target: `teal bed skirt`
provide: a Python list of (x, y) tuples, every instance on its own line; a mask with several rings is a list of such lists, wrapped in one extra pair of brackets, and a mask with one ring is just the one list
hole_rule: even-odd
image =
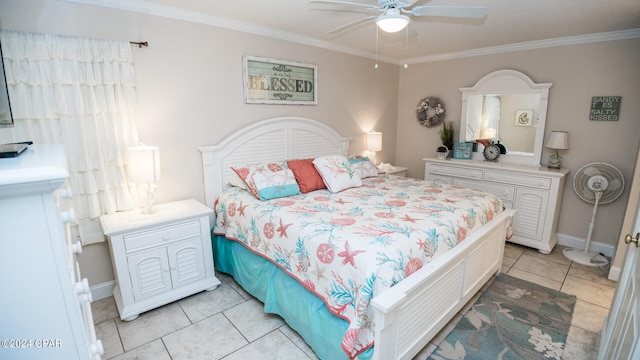
[[(340, 345), (348, 326), (347, 321), (330, 314), (323, 301), (307, 290), (296, 280), (287, 275), (284, 271), (274, 264), (249, 250), (239, 243), (220, 236), (212, 235), (212, 243), (215, 266), (218, 271), (230, 275), (249, 293), (264, 303), (264, 312), (276, 314), (284, 318), (290, 327), (299, 333), (321, 359), (349, 359)], [(369, 360), (373, 354), (373, 347), (358, 356), (358, 360)]]

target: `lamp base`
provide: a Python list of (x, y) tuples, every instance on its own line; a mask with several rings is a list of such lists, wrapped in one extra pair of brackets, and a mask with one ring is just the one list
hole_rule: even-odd
[(148, 183), (144, 190), (146, 191), (145, 202), (146, 206), (142, 208), (142, 213), (145, 214), (152, 214), (156, 211), (153, 208), (153, 203), (154, 205), (156, 199), (155, 194), (155, 190), (157, 187), (156, 185), (152, 183)]

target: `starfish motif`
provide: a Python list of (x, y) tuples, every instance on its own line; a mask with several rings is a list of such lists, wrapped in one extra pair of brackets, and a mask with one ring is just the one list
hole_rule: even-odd
[(354, 268), (357, 268), (354, 261), (354, 257), (360, 253), (364, 253), (366, 251), (362, 250), (357, 250), (353, 251), (352, 252), (347, 240), (345, 244), (345, 245), (345, 250), (338, 253), (338, 256), (343, 257), (344, 257), (342, 264), (347, 264), (347, 263), (351, 264)]
[(239, 207), (238, 205), (237, 210), (240, 216), (245, 216), (244, 211), (248, 206), (249, 205), (243, 205), (242, 201), (241, 200)]
[(280, 225), (276, 230), (279, 234), (280, 237), (284, 237), (286, 238), (288, 237), (287, 232), (288, 226), (289, 228), (292, 224), (292, 223), (285, 225), (283, 223), (282, 219), (280, 219)]
[(415, 222), (420, 219), (416, 218), (414, 218), (410, 217), (408, 214), (406, 215), (405, 216), (401, 218), (401, 220), (413, 223), (417, 223)]

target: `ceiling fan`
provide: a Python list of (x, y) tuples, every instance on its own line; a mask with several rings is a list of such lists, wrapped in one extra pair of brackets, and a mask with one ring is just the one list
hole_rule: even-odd
[(329, 5), (336, 5), (346, 7), (359, 8), (364, 11), (376, 12), (380, 14), (359, 19), (336, 28), (327, 33), (332, 34), (337, 33), (363, 22), (375, 19), (376, 24), (381, 30), (391, 33), (400, 31), (408, 25), (412, 16), (450, 17), (471, 18), (482, 18), (486, 15), (487, 11), (486, 7), (450, 6), (416, 6), (412, 7), (416, 1), (384, 0), (377, 0), (378, 5), (360, 3), (336, 0), (311, 0), (310, 3)]

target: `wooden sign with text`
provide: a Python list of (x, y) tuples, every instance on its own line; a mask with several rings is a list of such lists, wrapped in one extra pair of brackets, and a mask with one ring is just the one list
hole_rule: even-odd
[(615, 121), (619, 120), (620, 107), (621, 101), (621, 96), (593, 96), (592, 100), (590, 113), (589, 120), (602, 121)]
[(246, 103), (316, 105), (317, 101), (317, 67), (313, 65), (249, 56), (244, 56), (244, 94)]

